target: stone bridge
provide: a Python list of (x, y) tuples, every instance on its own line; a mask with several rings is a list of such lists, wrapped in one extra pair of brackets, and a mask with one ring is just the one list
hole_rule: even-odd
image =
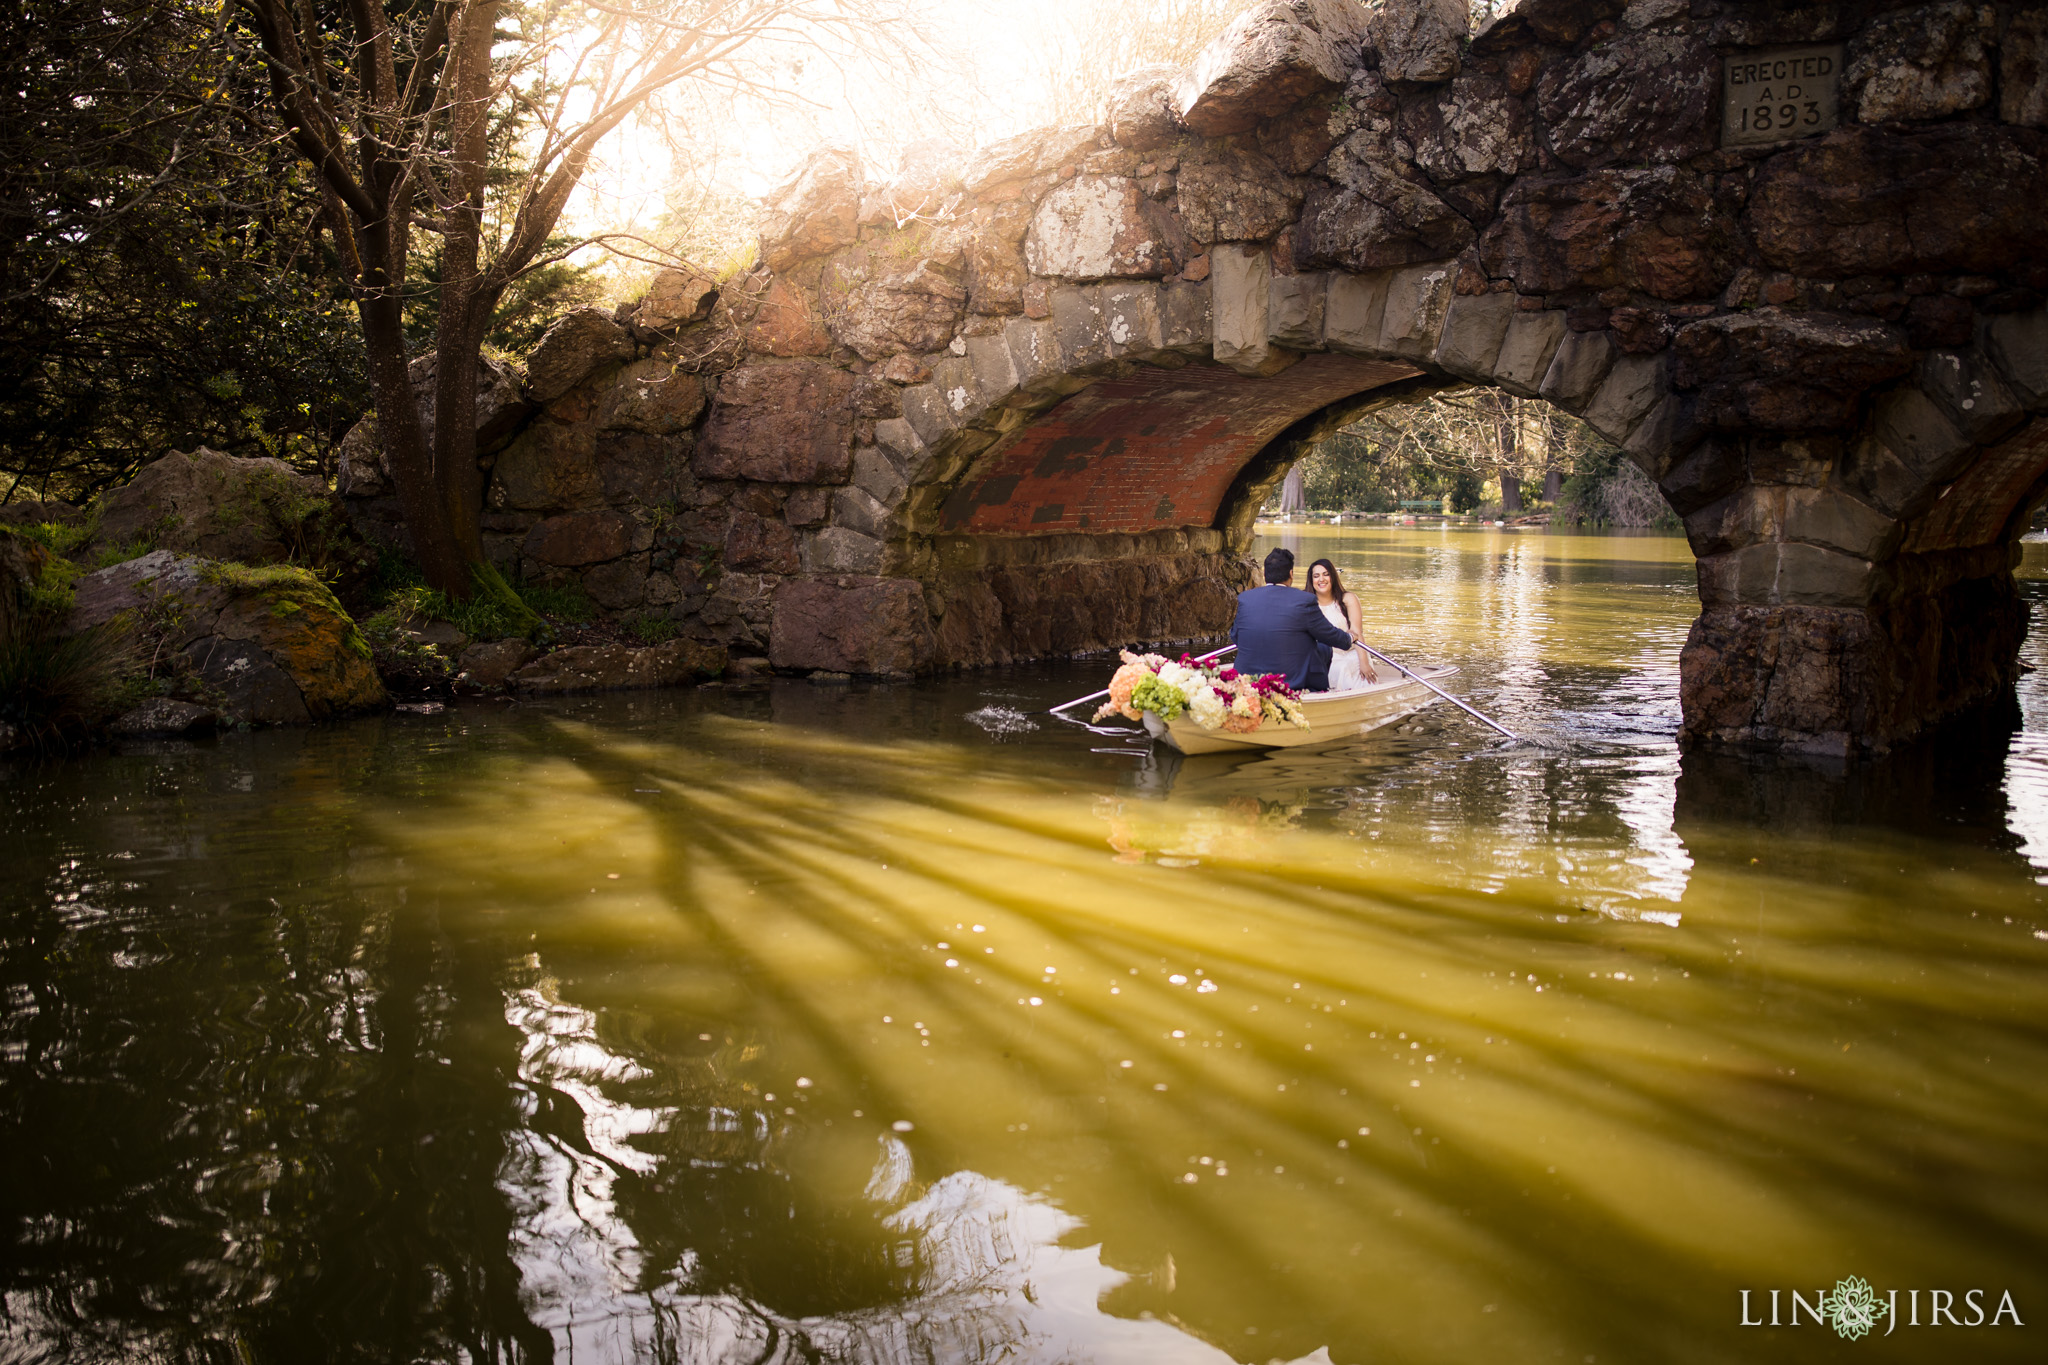
[[(1702, 611), (1681, 658), (1686, 739), (1845, 753), (1878, 748), (2011, 686), (2028, 619), (2011, 574), (2020, 533), (2048, 478), (2048, 10), (2036, 4), (1533, 0), (1471, 34), (1462, 0), (1272, 0), (1251, 10), (1186, 70), (1141, 70), (1118, 84), (1106, 125), (1041, 130), (957, 159), (921, 146), (878, 183), (846, 152), (820, 152), (768, 206), (758, 269), (723, 283), (667, 271), (637, 306), (558, 323), (518, 374), (485, 374), (493, 463), (485, 516), (495, 555), (530, 578), (576, 577), (610, 609), (657, 612), (784, 668), (894, 674), (1217, 634), (1228, 626), (1259, 503), (1309, 443), (1373, 407), (1474, 383), (1550, 400), (1624, 447), (1681, 514), (1698, 559)], [(353, 442), (345, 474), (372, 520), (385, 487), (369, 443)]]

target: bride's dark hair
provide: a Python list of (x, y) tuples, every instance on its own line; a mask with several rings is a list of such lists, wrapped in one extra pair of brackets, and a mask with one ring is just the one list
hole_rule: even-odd
[(1314, 591), (1314, 574), (1317, 567), (1326, 570), (1330, 578), (1332, 600), (1341, 607), (1345, 601), (1346, 593), (1337, 569), (1329, 559), (1323, 558), (1313, 562), (1309, 568), (1308, 579), (1309, 590)]

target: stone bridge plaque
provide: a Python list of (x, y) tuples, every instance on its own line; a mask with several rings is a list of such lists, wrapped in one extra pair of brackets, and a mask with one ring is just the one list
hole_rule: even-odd
[(1843, 60), (1843, 45), (1831, 44), (1762, 49), (1724, 58), (1722, 146), (1733, 146), (1776, 142), (1801, 138), (1833, 129), (1838, 123), (1838, 99)]

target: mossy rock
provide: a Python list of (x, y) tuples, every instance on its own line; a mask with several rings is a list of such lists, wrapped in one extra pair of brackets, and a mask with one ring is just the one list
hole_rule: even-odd
[(202, 447), (189, 453), (174, 452), (144, 467), (127, 485), (104, 494), (94, 506), (95, 524), (91, 549), (122, 547), (137, 555), (152, 550), (171, 550), (221, 561), (254, 565), (291, 562), (313, 565), (335, 579), (367, 573), (375, 559), (351, 527), (339, 501), (318, 478), (296, 472), (280, 459), (233, 457)]
[(289, 724), (386, 709), (390, 702), (373, 664), (370, 647), (333, 594), (311, 572), (286, 564), (248, 566), (159, 551), (83, 576), (66, 629), (74, 633), (119, 617), (161, 651), (182, 656), (200, 680), (222, 698), (222, 709), (235, 719), (252, 724)]

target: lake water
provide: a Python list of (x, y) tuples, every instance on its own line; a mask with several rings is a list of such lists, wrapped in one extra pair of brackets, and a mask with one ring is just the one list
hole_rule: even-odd
[[(1365, 595), (1371, 638), (1391, 655), (1459, 664), (1458, 691), (1542, 744), (1509, 745), (1445, 706), (1407, 730), (1310, 755), (1183, 760), (1048, 719), (1046, 706), (1103, 685), (1105, 662), (1045, 664), (903, 685), (809, 684), (497, 704), (0, 768), (0, 1360), (1271, 1362), (2002, 1360), (2041, 1359), (2048, 1301), (2048, 672), (2025, 678), (2018, 707), (1864, 768), (1678, 755), (1676, 656), (1696, 608), (1691, 557), (1675, 539), (1376, 527), (1287, 537), (1304, 560), (1328, 552)], [(1897, 1306), (1859, 1343), (1792, 1311), (1855, 1275)], [(2048, 546), (2028, 545), (2026, 592), (2048, 600)]]

